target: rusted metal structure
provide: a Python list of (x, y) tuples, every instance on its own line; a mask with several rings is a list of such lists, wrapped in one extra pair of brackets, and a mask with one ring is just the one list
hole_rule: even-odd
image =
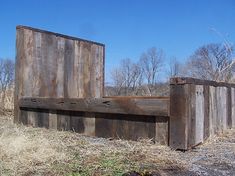
[[(162, 144), (170, 144), (171, 147), (185, 150), (202, 142), (210, 136), (219, 131), (216, 126), (223, 124), (222, 130), (230, 127), (235, 126), (234, 121), (235, 112), (234, 101), (235, 98), (234, 85), (230, 84), (222, 84), (188, 78), (175, 78), (171, 79), (171, 97), (103, 97), (104, 81), (104, 61), (105, 45), (99, 43), (28, 27), (22, 26), (17, 26), (16, 59), (15, 105), (15, 113), (14, 122), (37, 127), (53, 128), (60, 130), (71, 130), (88, 135), (135, 140), (139, 138), (149, 138)], [(226, 112), (219, 110), (224, 110), (225, 106)], [(225, 95), (226, 100), (222, 99)], [(221, 100), (223, 104), (219, 104)]]

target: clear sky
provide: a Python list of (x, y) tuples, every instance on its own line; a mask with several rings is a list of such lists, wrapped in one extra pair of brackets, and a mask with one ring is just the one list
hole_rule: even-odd
[(235, 0), (137, 0), (42, 0), (0, 0), (0, 58), (15, 58), (15, 35), (16, 37), (15, 27), (20, 24), (78, 37), (103, 43), (106, 45), (106, 77), (109, 78), (109, 70), (116, 66), (121, 59), (129, 57), (133, 60), (138, 60), (142, 52), (149, 48), (154, 46), (163, 49), (168, 59), (175, 56), (178, 60), (183, 61), (188, 57), (199, 47), (204, 44), (215, 42), (222, 42), (224, 39), (210, 29), (215, 29), (230, 41), (235, 43)]

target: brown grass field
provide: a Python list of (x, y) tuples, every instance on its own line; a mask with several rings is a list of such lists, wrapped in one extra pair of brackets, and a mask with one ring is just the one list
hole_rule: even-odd
[(136, 176), (141, 175), (143, 176), (160, 175), (164, 176), (169, 175), (218, 175), (235, 176), (235, 130), (228, 130), (222, 135), (209, 140), (204, 144), (192, 150), (184, 152), (171, 150), (169, 147), (157, 144), (153, 144), (150, 139), (135, 141), (115, 140), (91, 137), (86, 136), (72, 132), (49, 130), (41, 128), (34, 128), (13, 124), (11, 112), (0, 116), (0, 176), (22, 176), (39, 175), (58, 176), (62, 175), (69, 176), (77, 176), (100, 175), (104, 176), (113, 175), (129, 175)]

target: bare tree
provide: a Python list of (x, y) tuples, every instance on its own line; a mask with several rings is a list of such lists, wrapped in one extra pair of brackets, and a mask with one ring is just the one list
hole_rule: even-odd
[(139, 63), (133, 63), (131, 69), (131, 86), (132, 94), (137, 95), (139, 90), (143, 83), (143, 73), (141, 67)]
[(170, 59), (169, 68), (169, 73), (168, 71), (169, 78), (174, 77), (181, 76), (182, 72), (182, 64), (174, 57)]
[(1, 98), (1, 105), (4, 105), (6, 94), (7, 88), (8, 88), (13, 84), (14, 76), (14, 67), (15, 69), (14, 61), (10, 59), (0, 59), (0, 90), (2, 95)]
[(142, 54), (140, 61), (144, 76), (147, 82), (147, 88), (149, 93), (147, 93), (151, 96), (153, 95), (153, 91), (155, 88), (155, 87), (157, 80), (157, 76), (163, 64), (164, 56), (164, 54), (162, 50), (160, 49), (158, 50), (154, 47), (152, 47)]
[(139, 65), (139, 64), (134, 63), (128, 58), (122, 60), (120, 66), (116, 68), (114, 68), (111, 72), (111, 78), (113, 82), (115, 89), (115, 95), (130, 95), (137, 94), (139, 86), (142, 84), (142, 71)]
[(195, 53), (189, 58), (185, 68), (187, 75), (198, 78), (203, 79), (219, 81), (227, 81), (231, 80), (232, 76), (232, 73), (234, 65), (233, 63), (232, 56), (233, 51), (231, 48), (229, 49), (225, 46), (221, 44), (210, 44), (201, 47), (195, 51)]
[(125, 76), (124, 76), (122, 71), (121, 70), (119, 66), (118, 68), (114, 68), (111, 72), (111, 77), (114, 87), (114, 93), (115, 91), (114, 95), (121, 95), (122, 88), (124, 87), (125, 83)]

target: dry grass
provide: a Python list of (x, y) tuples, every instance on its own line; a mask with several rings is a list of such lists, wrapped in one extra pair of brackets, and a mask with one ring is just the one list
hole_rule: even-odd
[[(172, 151), (169, 147), (154, 144), (149, 140), (143, 140), (138, 142), (119, 140), (110, 140), (99, 138), (86, 137), (72, 132), (58, 132), (58, 131), (27, 127), (13, 124), (9, 117), (3, 116), (0, 119), (0, 175), (64, 175), (71, 176), (94, 175), (123, 175), (123, 173), (134, 170), (141, 173), (147, 175), (147, 172), (153, 175), (203, 175), (203, 166), (207, 166), (207, 161), (214, 164), (212, 153), (217, 157), (218, 151), (224, 154), (229, 153), (231, 159), (221, 159), (222, 164), (227, 166), (235, 161), (235, 156), (233, 152), (235, 130), (232, 130), (223, 136), (210, 141), (194, 150), (184, 153), (177, 151)], [(224, 146), (229, 146), (227, 152), (224, 147), (223, 153), (219, 147), (213, 145), (218, 144)], [(232, 165), (230, 169), (233, 173), (233, 167)], [(207, 160), (201, 160), (204, 156)], [(216, 150), (212, 152), (212, 147)], [(218, 162), (216, 164), (220, 166)]]
[(4, 92), (0, 90), (0, 100), (2, 100), (2, 98), (4, 95), (5, 94), (4, 104), (3, 102), (0, 106), (1, 107), (5, 109), (13, 109), (14, 107), (14, 86), (13, 86), (9, 88), (6, 88), (8, 89)]
[(175, 155), (179, 155), (179, 153), (172, 151), (167, 147), (153, 144), (147, 140), (138, 142), (119, 140), (110, 141), (105, 139), (99, 138), (86, 137), (72, 132), (58, 132), (58, 131), (27, 127), (13, 124), (7, 117), (1, 117), (0, 138), (0, 174), (3, 175), (121, 175), (126, 172), (133, 170), (141, 172), (145, 172), (146, 169), (150, 172), (155, 171), (163, 172), (164, 169), (175, 168), (179, 169), (184, 163), (175, 160)]

